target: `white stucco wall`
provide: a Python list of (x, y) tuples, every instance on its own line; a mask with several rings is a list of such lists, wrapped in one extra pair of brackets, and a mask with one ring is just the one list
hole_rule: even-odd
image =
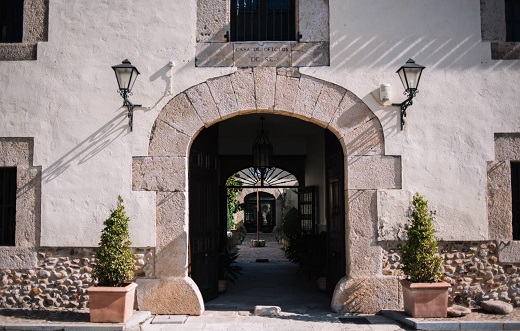
[[(43, 166), (41, 246), (93, 246), (97, 244), (102, 223), (115, 203), (117, 195), (123, 195), (131, 221), (132, 242), (136, 246), (155, 246), (155, 192), (132, 192), (131, 177), (132, 156), (146, 156), (151, 128), (160, 110), (172, 96), (209, 78), (231, 73), (235, 68), (195, 68), (196, 1), (110, 1), (50, 0), (49, 41), (38, 45), (38, 61), (0, 62), (0, 136), (29, 136), (35, 138), (34, 164)], [(386, 155), (402, 155), (402, 189), (378, 194), (380, 223), (389, 229), (403, 219), (402, 211), (415, 191), (422, 192), (436, 211), (440, 237), (447, 239), (484, 239), (487, 235), (486, 194), (486, 161), (493, 160), (493, 133), (517, 131), (520, 126), (520, 114), (515, 110), (520, 100), (517, 90), (520, 67), (518, 61), (491, 61), (489, 43), (481, 42), (479, 1), (469, 0), (391, 0), (330, 0), (330, 67), (301, 68), (301, 72), (340, 85), (360, 97), (376, 114), (384, 127)], [(401, 84), (395, 71), (410, 57), (426, 67), (420, 85), (420, 92), (409, 110), (404, 132), (399, 130), (398, 108), (384, 107), (370, 94), (382, 83), (392, 84), (392, 102), (404, 101)], [(133, 102), (144, 106), (135, 112), (133, 132), (129, 132), (126, 118), (111, 67), (126, 58), (142, 72), (134, 87)], [(177, 63), (171, 70), (167, 63), (171, 58)]]

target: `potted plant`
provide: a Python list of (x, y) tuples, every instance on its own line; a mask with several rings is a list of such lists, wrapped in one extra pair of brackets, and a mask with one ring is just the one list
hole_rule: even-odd
[(229, 253), (226, 249), (226, 252), (218, 254), (218, 293), (224, 293), (227, 288), (227, 282), (228, 280), (234, 284), (238, 277), (241, 273), (242, 267), (235, 264), (238, 257), (238, 253)]
[(407, 278), (401, 280), (405, 312), (413, 317), (419, 318), (436, 317), (446, 317), (447, 313), (449, 284), (441, 281), (443, 257), (438, 254), (438, 246), (434, 235), (433, 218), (431, 213), (428, 209), (427, 202), (422, 196), (417, 193), (413, 196), (412, 204), (411, 223), (406, 228), (407, 240), (402, 252), (402, 270)]
[(293, 236), (285, 250), (285, 254), (289, 261), (298, 264), (301, 270), (308, 275), (310, 279), (315, 279), (319, 290), (326, 291), (326, 263), (327, 259), (326, 250), (326, 232), (322, 232), (319, 234), (302, 234)]
[(98, 249), (95, 254), (96, 262), (93, 272), (93, 278), (97, 281), (97, 285), (88, 288), (90, 312), (90, 322), (101, 322), (122, 323), (128, 320), (132, 316), (134, 303), (135, 291), (137, 284), (131, 281), (134, 276), (135, 264), (130, 246), (131, 244), (128, 231), (128, 218), (125, 213), (123, 204), (123, 200), (119, 195), (117, 206), (111, 213), (110, 217), (104, 221), (104, 228), (101, 234), (101, 240)]

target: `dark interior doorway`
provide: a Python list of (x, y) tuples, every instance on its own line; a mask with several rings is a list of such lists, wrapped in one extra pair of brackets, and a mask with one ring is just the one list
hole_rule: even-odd
[[(244, 199), (244, 225), (246, 228), (248, 233), (257, 233), (257, 217), (258, 219), (258, 230), (264, 233), (271, 233), (276, 223), (276, 200), (273, 195), (265, 192), (258, 192), (259, 208), (257, 209), (257, 194), (253, 193), (248, 194)], [(259, 211), (257, 216), (257, 211)]]

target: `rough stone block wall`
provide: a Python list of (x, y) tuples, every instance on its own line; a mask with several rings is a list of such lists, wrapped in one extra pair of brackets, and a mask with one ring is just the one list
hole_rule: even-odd
[[(82, 309), (87, 308), (89, 299), (86, 289), (94, 284), (91, 273), (96, 263), (94, 248), (40, 248), (37, 252), (37, 264), (35, 268), (23, 270), (6, 269), (0, 270), (0, 308), (62, 309)], [(154, 272), (154, 248), (134, 248), (133, 250), (136, 267), (135, 275), (141, 277), (151, 277)]]
[[(451, 284), (449, 299), (449, 304), (464, 304), (470, 306), (479, 305), (482, 300), (491, 299), (504, 301), (512, 304), (516, 307), (520, 307), (520, 264), (500, 263), (497, 245), (496, 241), (486, 241), (484, 242), (439, 242), (439, 252), (444, 258), (443, 270), (444, 274), (443, 280)], [(401, 249), (405, 243), (402, 242), (384, 242), (383, 249), (382, 272), (384, 276), (396, 276), (403, 277), (404, 275), (401, 269)]]

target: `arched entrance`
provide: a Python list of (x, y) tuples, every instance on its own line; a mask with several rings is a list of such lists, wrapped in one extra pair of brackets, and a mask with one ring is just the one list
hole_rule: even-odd
[[(189, 187), (190, 265), (189, 275), (196, 282), (206, 303), (217, 297), (217, 278), (218, 270), (215, 257), (230, 253), (230, 247), (236, 247), (226, 235), (228, 219), (226, 204), (220, 192), (228, 188), (228, 179), (232, 176), (240, 179), (241, 184), (237, 184), (249, 193), (242, 197), (243, 211), (241, 220), (248, 232), (256, 234), (256, 240), (260, 234), (272, 233), (277, 220), (284, 216), (283, 209), (296, 208), (300, 217), (300, 231), (310, 236), (318, 235), (318, 231), (327, 233), (328, 224), (325, 212), (328, 208), (325, 203), (327, 193), (325, 172), (326, 168), (326, 155), (330, 150), (340, 155), (333, 160), (339, 160), (339, 173), (343, 173), (343, 152), (339, 142), (326, 144), (326, 135), (335, 136), (325, 129), (311, 123), (279, 114), (262, 114), (273, 146), (272, 166), (262, 175), (252, 167), (253, 163), (252, 148), (260, 123), (259, 114), (244, 114), (223, 121), (202, 130), (194, 140), (190, 150)], [(345, 275), (345, 257), (344, 234), (343, 219), (345, 210), (343, 200), (335, 199), (340, 204), (333, 209), (342, 217), (333, 219), (339, 225), (331, 228), (340, 230), (335, 244), (339, 249), (329, 256), (336, 261), (335, 277), (331, 277), (330, 293), (339, 279)], [(297, 196), (293, 204), (288, 201), (277, 207), (275, 195), (287, 196), (287, 190), (293, 190)], [(343, 180), (338, 176), (339, 192), (343, 192)], [(315, 195), (311, 191), (307, 184), (315, 187)], [(281, 194), (275, 190), (282, 190)]]
[[(376, 193), (379, 188), (401, 188), (400, 157), (384, 155), (383, 130), (378, 119), (360, 99), (342, 87), (308, 76), (300, 74), (296, 68), (256, 68), (238, 70), (233, 74), (212, 79), (188, 89), (174, 97), (161, 111), (151, 132), (148, 156), (133, 158), (133, 190), (157, 191), (157, 205), (155, 279), (138, 279), (138, 303), (140, 308), (159, 313), (200, 315), (204, 308), (199, 289), (188, 275), (189, 271), (188, 226), (188, 163), (190, 145), (201, 130), (226, 119), (248, 113), (277, 113), (305, 120), (331, 131), (342, 147), (345, 166), (343, 176), (345, 209), (343, 215), (346, 226), (346, 276), (336, 287), (333, 300), (333, 308), (338, 310), (343, 308), (369, 312), (398, 306), (398, 285), (395, 279), (381, 278), (381, 248), (377, 242), (377, 218)], [(210, 165), (211, 159), (201, 157), (200, 162)]]

